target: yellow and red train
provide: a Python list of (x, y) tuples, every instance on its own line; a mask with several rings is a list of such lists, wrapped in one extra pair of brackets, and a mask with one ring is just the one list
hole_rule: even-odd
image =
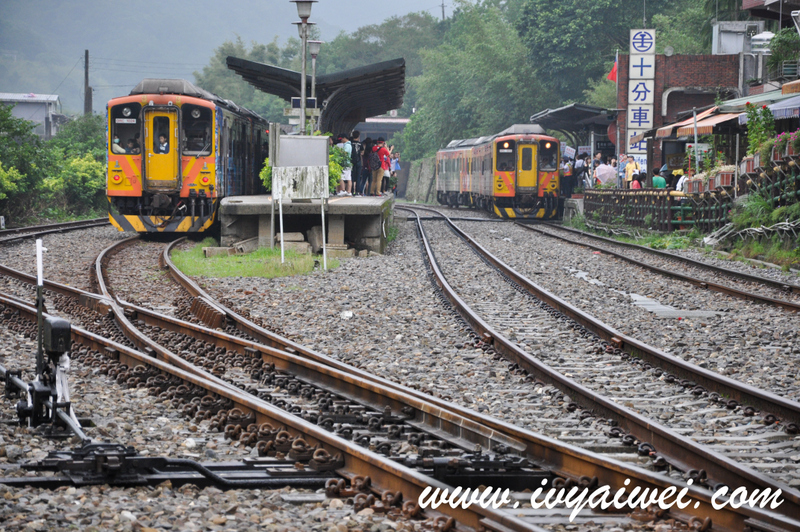
[(462, 205), (488, 210), (503, 218), (520, 218), (553, 219), (559, 217), (563, 209), (563, 199), (560, 193), (559, 142), (556, 138), (545, 135), (540, 126), (519, 124), (492, 136), (452, 141), (436, 155), (437, 200), (441, 204), (455, 207)]
[(261, 188), (259, 172), (268, 153), (267, 139), (268, 123), (259, 115), (201, 89), (184, 80), (168, 79), (145, 79), (126, 96), (111, 99), (107, 104), (108, 160), (107, 192), (110, 222), (121, 231), (152, 232), (204, 232), (214, 224), (219, 203), (224, 196), (257, 194)]

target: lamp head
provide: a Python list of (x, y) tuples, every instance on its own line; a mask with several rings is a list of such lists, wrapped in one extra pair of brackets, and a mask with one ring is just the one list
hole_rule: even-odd
[(321, 47), (321, 43), (322, 45), (324, 41), (310, 40), (308, 42), (309, 49), (309, 53), (313, 56), (311, 57), (315, 57), (319, 54)]
[(312, 4), (317, 2), (317, 0), (289, 0), (296, 4), (298, 15), (301, 19), (305, 20), (309, 18), (311, 13)]

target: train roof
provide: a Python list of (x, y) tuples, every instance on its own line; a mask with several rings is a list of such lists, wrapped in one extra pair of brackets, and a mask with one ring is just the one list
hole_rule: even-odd
[(515, 124), (495, 135), (494, 137), (509, 135), (527, 134), (546, 135), (546, 130), (537, 124)]
[(546, 131), (540, 126), (536, 124), (516, 124), (496, 134), (492, 135), (465, 139), (457, 139), (450, 141), (444, 149), (439, 151), (455, 150), (484, 144), (494, 139), (505, 136), (514, 135), (546, 135)]
[(224, 99), (195, 85), (188, 81), (183, 79), (167, 79), (145, 78), (131, 90), (130, 95), (149, 94), (159, 94), (163, 93), (172, 94), (176, 94), (199, 98), (211, 101), (220, 106), (241, 114), (266, 122), (266, 120), (255, 112), (240, 106), (229, 100)]

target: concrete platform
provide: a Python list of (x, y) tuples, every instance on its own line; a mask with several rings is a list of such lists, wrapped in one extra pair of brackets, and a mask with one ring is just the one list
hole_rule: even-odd
[[(356, 198), (352, 197), (330, 197), (326, 203), (326, 218), (327, 242), (335, 247), (349, 244), (356, 249), (384, 253), (386, 246), (386, 228), (391, 221), (394, 196)], [(273, 204), (271, 195), (254, 196), (234, 196), (222, 199), (219, 211), (221, 226), (221, 246), (226, 247), (257, 236), (259, 247), (269, 247), (272, 230), (271, 215)], [(313, 227), (321, 225), (321, 200), (301, 201), (283, 200), (284, 232), (302, 232), (307, 241), (311, 241), (308, 236)], [(275, 231), (279, 230), (278, 205), (275, 204)]]

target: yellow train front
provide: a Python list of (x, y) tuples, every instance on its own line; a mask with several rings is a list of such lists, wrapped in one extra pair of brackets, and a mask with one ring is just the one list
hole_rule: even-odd
[(196, 87), (185, 80), (144, 79), (128, 96), (112, 99), (107, 105), (108, 143), (108, 166), (107, 189), (110, 222), (121, 231), (150, 232), (204, 232), (214, 224), (220, 200), (225, 196), (255, 194), (260, 191), (259, 172), (267, 153), (267, 123), (258, 115)]
[(560, 194), (559, 140), (545, 135), (539, 126), (515, 125), (493, 136), (453, 141), (437, 153), (436, 177), (437, 181), (437, 199), (442, 205), (458, 206), (463, 205), (487, 210), (503, 218), (530, 219), (556, 219), (562, 211), (563, 199)]

